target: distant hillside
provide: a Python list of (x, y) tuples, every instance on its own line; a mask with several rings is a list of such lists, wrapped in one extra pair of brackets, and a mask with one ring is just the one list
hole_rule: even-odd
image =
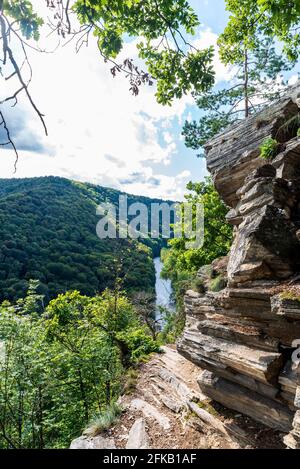
[[(144, 240), (143, 244), (132, 240), (100, 240), (96, 234), (96, 225), (100, 218), (96, 214), (96, 205), (104, 201), (117, 204), (121, 192), (111, 189), (72, 181), (56, 177), (42, 177), (27, 179), (0, 179), (0, 301), (5, 299), (14, 300), (25, 295), (29, 279), (38, 279), (41, 284), (40, 290), (48, 301), (59, 293), (72, 289), (77, 289), (83, 294), (92, 295), (112, 285), (118, 268), (123, 264), (123, 268), (117, 274), (124, 278), (125, 289), (150, 289), (154, 287), (155, 275), (152, 257), (158, 255), (163, 241)], [(162, 201), (128, 195), (128, 203), (143, 202), (149, 207), (151, 203)]]

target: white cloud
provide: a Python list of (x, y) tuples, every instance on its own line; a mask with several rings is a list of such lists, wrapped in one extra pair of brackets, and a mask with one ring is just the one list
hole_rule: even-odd
[(204, 49), (210, 46), (214, 46), (215, 50), (215, 54), (213, 62), (213, 66), (216, 74), (216, 84), (223, 81), (230, 81), (234, 75), (235, 71), (233, 67), (229, 67), (224, 65), (220, 60), (218, 44), (217, 43), (218, 39), (218, 35), (209, 28), (205, 29), (199, 29), (199, 38), (193, 41), (194, 46), (199, 49)]
[(298, 74), (296, 75), (296, 74), (292, 76), (292, 78), (291, 76), (288, 82), (289, 85), (292, 86), (296, 84), (299, 79), (299, 75)]
[[(119, 181), (127, 177), (134, 171), (143, 171), (145, 166), (156, 164), (169, 165), (176, 148), (173, 137), (168, 130), (164, 135), (164, 143), (159, 144), (159, 124), (164, 122), (167, 128), (171, 126), (173, 119), (178, 119), (184, 111), (189, 98), (175, 102), (172, 107), (161, 107), (154, 98), (155, 89), (143, 88), (138, 98), (130, 95), (128, 82), (123, 76), (113, 79), (108, 66), (102, 62), (95, 46), (91, 45), (89, 49), (82, 50), (77, 56), (71, 47), (60, 49), (53, 55), (40, 55), (32, 54), (31, 60), (35, 73), (32, 86), (32, 93), (42, 112), (46, 114), (46, 120), (49, 132), (49, 137), (42, 136), (42, 129), (39, 121), (30, 109), (24, 108), (26, 116), (26, 128), (21, 132), (31, 129), (32, 135), (36, 135), (46, 149), (46, 153), (21, 152), (17, 173), (17, 177), (39, 176), (52, 174), (90, 181), (121, 188)], [(2, 151), (0, 160), (1, 168), (1, 177), (12, 177), (14, 157), (11, 151)], [(154, 194), (151, 185), (144, 187), (138, 184), (130, 186), (132, 192), (150, 195)], [(168, 188), (161, 187), (160, 196), (172, 196)], [(11, 117), (19, 110), (11, 110)], [(158, 185), (155, 189), (155, 194), (159, 192)], [(123, 162), (119, 166), (116, 161)]]
[[(182, 125), (184, 113), (188, 105), (195, 103), (190, 95), (174, 101), (173, 106), (160, 106), (155, 99), (155, 87), (142, 88), (138, 97), (133, 97), (129, 92), (129, 83), (121, 73), (116, 79), (111, 76), (109, 65), (104, 63), (92, 38), (88, 48), (83, 48), (79, 54), (75, 54), (73, 45), (58, 49), (55, 53), (42, 55), (30, 51), (30, 58), (34, 72), (31, 91), (34, 98), (45, 117), (49, 132), (49, 137), (45, 137), (39, 120), (28, 106), (21, 102), (26, 120), (26, 125), (20, 131), (31, 136), (33, 146), (39, 144), (44, 146), (43, 152), (32, 152), (29, 147), (21, 152), (16, 177), (23, 177), (53, 175), (62, 176), (114, 187), (138, 194), (176, 199), (182, 198), (186, 185), (191, 175), (189, 171), (180, 172), (173, 177), (161, 174), (162, 169), (153, 169), (171, 165), (177, 150), (177, 142), (183, 139), (178, 130), (174, 131), (174, 123)], [(13, 177), (14, 154), (6, 149), (0, 153), (0, 177)], [(200, 32), (200, 37), (194, 44), (201, 48), (216, 44), (217, 36), (210, 29)], [(129, 57), (136, 58), (136, 40), (124, 47), (120, 60)], [(216, 57), (217, 80), (226, 79), (229, 73)], [(130, 180), (132, 173), (143, 174), (143, 181), (125, 184), (121, 181)], [(13, 120), (17, 108), (11, 111)]]

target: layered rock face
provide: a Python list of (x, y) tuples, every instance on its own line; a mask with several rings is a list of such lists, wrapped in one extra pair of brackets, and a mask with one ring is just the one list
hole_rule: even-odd
[[(206, 395), (228, 407), (248, 415), (266, 425), (290, 434), (286, 439), (286, 444), (293, 448), (300, 444), (299, 401), (296, 396), (300, 383), (300, 369), (295, 362), (295, 340), (300, 339), (300, 298), (284, 296), (280, 291), (289, 288), (290, 281), (296, 287), (300, 263), (300, 139), (297, 135), (297, 126), (283, 125), (300, 112), (300, 84), (290, 90), (284, 99), (260, 113), (234, 126), (209, 142), (206, 148), (208, 168), (212, 175), (216, 188), (225, 202), (231, 208), (227, 219), (234, 227), (235, 234), (228, 264), (228, 287), (221, 292), (201, 294), (191, 291), (187, 292), (185, 300), (187, 319), (184, 333), (178, 344), (178, 351), (204, 370), (199, 377), (199, 386)], [(267, 137), (275, 138), (280, 143), (277, 156), (267, 161), (260, 157), (260, 146)]]

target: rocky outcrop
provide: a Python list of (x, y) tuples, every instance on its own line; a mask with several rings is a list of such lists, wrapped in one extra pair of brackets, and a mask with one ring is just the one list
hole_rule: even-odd
[(237, 193), (242, 186), (248, 174), (266, 163), (259, 156), (260, 153), (259, 146), (265, 138), (272, 137), (283, 143), (288, 139), (286, 135), (278, 134), (278, 131), (284, 122), (298, 113), (299, 85), (297, 85), (288, 93), (287, 97), (278, 103), (266, 109), (259, 114), (251, 117), (240, 123), (236, 124), (215, 137), (207, 143), (205, 148), (207, 157), (207, 165), (208, 169), (212, 175), (216, 188), (223, 198), (227, 205), (234, 209), (239, 200)]
[[(293, 130), (284, 130), (284, 123), (300, 112), (300, 84), (291, 90), (284, 99), (255, 116), (251, 117), (227, 130), (210, 141), (206, 147), (208, 169), (211, 173), (217, 190), (230, 209), (227, 219), (234, 227), (234, 239), (228, 261), (227, 272), (228, 286), (219, 293), (186, 292), (185, 305), (187, 318), (185, 330), (178, 343), (179, 352), (205, 371), (200, 376), (198, 382), (202, 392), (221, 404), (247, 415), (264, 424), (290, 434), (286, 439), (290, 447), (297, 447), (299, 434), (299, 412), (295, 401), (300, 384), (300, 375), (294, 368), (295, 340), (300, 339), (300, 297), (279, 293), (288, 289), (291, 281), (296, 288), (300, 263), (300, 139)], [(260, 157), (260, 147), (264, 139), (269, 137), (276, 138), (279, 143), (277, 156), (268, 162)]]
[(119, 398), (118, 403), (122, 411), (118, 419), (111, 428), (98, 434), (95, 426), (86, 429), (84, 435), (72, 442), (71, 449), (77, 449), (152, 449), (192, 450), (199, 449), (241, 449), (282, 448), (283, 444), (279, 432), (257, 424), (254, 420), (239, 413), (233, 412), (218, 405), (211, 405), (210, 399), (199, 391), (199, 368), (179, 354), (173, 346), (163, 346), (161, 353), (153, 355), (148, 362), (140, 365), (136, 383), (134, 387)]
[(146, 429), (146, 422), (144, 418), (139, 418), (141, 419), (136, 420), (130, 431), (128, 436), (128, 440), (126, 445), (126, 449), (145, 449), (149, 448), (149, 440)]
[[(292, 430), (289, 434), (285, 436), (284, 441), (287, 447), (291, 449), (300, 449), (300, 410), (297, 410), (294, 417)], [(298, 386), (296, 390), (294, 404), (297, 409), (300, 409), (300, 387)]]
[(70, 444), (70, 449), (81, 449), (79, 450), (86, 449), (95, 449), (99, 450), (100, 449), (104, 450), (109, 449), (116, 449), (115, 443), (113, 439), (111, 438), (105, 438), (99, 435), (94, 437), (89, 437), (84, 435), (72, 441), (71, 446)]

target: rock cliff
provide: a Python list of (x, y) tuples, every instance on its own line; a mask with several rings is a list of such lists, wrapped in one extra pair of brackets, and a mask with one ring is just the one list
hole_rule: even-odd
[[(214, 400), (230, 408), (247, 415), (261, 423), (289, 434), (285, 439), (286, 446), (295, 448), (300, 447), (299, 401), (300, 389), (300, 369), (295, 362), (296, 339), (300, 339), (300, 296), (299, 292), (300, 241), (300, 139), (297, 135), (297, 126), (284, 125), (300, 112), (300, 83), (279, 102), (258, 114), (235, 125), (213, 139), (206, 146), (207, 165), (219, 193), (229, 207), (228, 220), (234, 227), (235, 235), (228, 262), (228, 286), (219, 293), (200, 294), (192, 291), (187, 292), (185, 299), (187, 320), (184, 333), (178, 343), (179, 352), (202, 369), (198, 382), (202, 392)], [(260, 157), (260, 146), (267, 137), (278, 140), (278, 151), (273, 159), (265, 160)]]

